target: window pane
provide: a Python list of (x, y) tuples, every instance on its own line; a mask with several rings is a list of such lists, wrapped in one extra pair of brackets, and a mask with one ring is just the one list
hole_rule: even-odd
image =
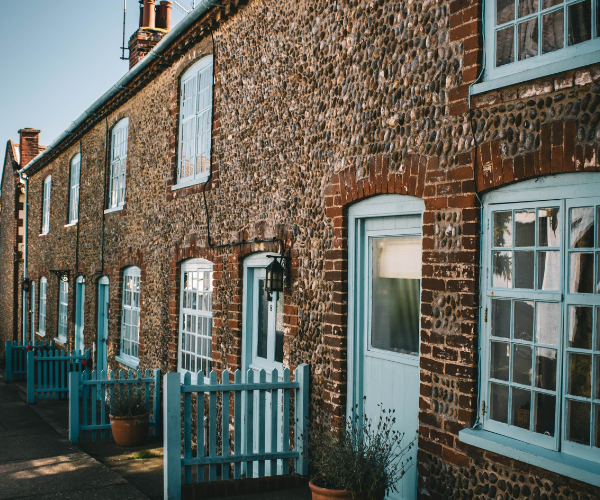
[(496, 0), (497, 20), (496, 25), (502, 24), (506, 22), (514, 20), (515, 16), (515, 9), (514, 0)]
[(587, 41), (591, 39), (591, 0), (583, 0), (585, 1), (575, 4), (569, 5), (568, 10), (568, 45), (574, 45)]
[(590, 350), (592, 346), (593, 311), (592, 307), (574, 306), (569, 306), (569, 324), (568, 335), (569, 347)]
[(564, 18), (563, 9), (561, 9), (545, 15), (544, 15), (542, 19), (543, 32), (542, 37), (542, 53), (548, 53), (562, 48), (564, 43)]
[(538, 290), (558, 290), (560, 286), (560, 251), (542, 251), (538, 253), (538, 282), (537, 286)]
[(421, 239), (417, 237), (399, 237), (397, 238), (372, 238), (372, 284), (371, 345), (376, 348), (412, 354), (419, 354), (419, 331), (421, 252)]
[(596, 350), (600, 350), (600, 306), (598, 309), (597, 307), (596, 327), (596, 344), (595, 348)]
[(571, 441), (586, 445), (590, 445), (590, 403), (575, 401), (567, 400), (567, 439)]
[(493, 268), (492, 285), (493, 287), (508, 288), (512, 288), (512, 252), (502, 251), (504, 252), (493, 252)]
[(536, 305), (536, 342), (542, 344), (553, 345), (557, 345), (558, 339), (559, 317), (559, 303), (554, 303), (538, 302)]
[(573, 353), (569, 353), (568, 358), (568, 394), (587, 398), (591, 397), (591, 355)]
[(510, 344), (501, 342), (491, 342), (491, 354), (490, 377), (500, 380), (509, 381), (509, 354)]
[(570, 240), (571, 248), (594, 248), (594, 207), (580, 207), (571, 209), (570, 232)]
[(563, 0), (543, 0), (542, 5), (542, 9), (546, 9), (559, 4), (563, 2)]
[(258, 280), (258, 321), (257, 344), (257, 356), (266, 359), (267, 355), (268, 329), (268, 310), (269, 304), (268, 297), (268, 293), (265, 289), (264, 284), (265, 280)]
[(506, 423), (508, 422), (508, 394), (509, 390), (508, 386), (491, 383), (490, 386), (490, 419), (501, 422)]
[(515, 252), (515, 288), (519, 288), (534, 289), (534, 251), (529, 252)]
[(593, 273), (594, 265), (594, 254), (590, 253), (572, 253), (570, 256), (570, 275), (569, 280), (570, 284), (569, 293), (593, 293), (593, 285), (594, 277)]
[(535, 432), (550, 436), (554, 436), (555, 412), (555, 396), (539, 393), (535, 393), (536, 407)]
[[(600, 447), (600, 405), (595, 405), (595, 415), (594, 436), (594, 446), (599, 447)], [(600, 20), (600, 15), (599, 18)]]
[(491, 304), (492, 305), (491, 332), (492, 336), (506, 338), (510, 338), (510, 328), (511, 306), (511, 301), (509, 300), (492, 299)]
[(532, 349), (530, 346), (520, 345), (514, 345), (513, 348), (514, 356), (513, 361), (512, 382), (523, 385), (531, 385), (532, 365)]
[(519, 0), (518, 5), (518, 13), (519, 17), (523, 17), (538, 11), (538, 0)]
[(514, 338), (519, 340), (532, 341), (533, 337), (534, 309), (534, 302), (518, 301), (514, 301)]
[(515, 246), (519, 247), (530, 246), (535, 246), (535, 211), (530, 210), (528, 211), (517, 211), (515, 214)]
[(538, 245), (541, 246), (559, 247), (561, 243), (561, 238), (559, 220), (559, 208), (538, 209), (539, 238)]
[[(596, 399), (600, 399), (600, 356), (595, 356), (595, 385), (594, 396)], [(600, 428), (600, 421), (595, 421)]]
[(531, 396), (531, 391), (516, 388), (512, 388), (512, 424), (523, 429), (530, 429), (530, 424)]
[(512, 247), (512, 214), (511, 210), (506, 212), (494, 212), (493, 217), (493, 247)]
[(519, 24), (518, 33), (519, 38), (518, 59), (523, 60), (538, 55), (538, 20), (537, 17)]
[(514, 62), (514, 26), (509, 26), (509, 27), (496, 31), (496, 66), (499, 67)]
[(543, 389), (555, 391), (556, 387), (557, 352), (555, 349), (536, 348), (536, 387)]

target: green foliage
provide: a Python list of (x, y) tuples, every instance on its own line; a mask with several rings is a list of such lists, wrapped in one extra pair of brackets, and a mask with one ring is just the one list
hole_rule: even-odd
[(142, 450), (135, 453), (130, 457), (129, 456), (128, 460), (141, 460), (160, 457), (162, 455), (160, 455), (149, 450)]
[(402, 443), (404, 434), (394, 429), (395, 419), (395, 410), (386, 410), (380, 407), (380, 414), (375, 422), (365, 416), (358, 416), (358, 404), (339, 428), (332, 424), (332, 417), (321, 412), (309, 427), (308, 436), (302, 436), (307, 442), (306, 457), (317, 477), (315, 484), (324, 488), (366, 493), (370, 500), (380, 499), (386, 494), (397, 490), (396, 485), (398, 481), (412, 464), (412, 457), (406, 457), (410, 449), (415, 445), (416, 437), (404, 447)]
[(117, 417), (131, 417), (143, 415), (149, 412), (145, 405), (142, 391), (137, 387), (130, 394), (128, 389), (123, 386), (116, 384), (114, 389), (110, 388), (109, 396), (107, 400), (107, 405), (110, 415)]

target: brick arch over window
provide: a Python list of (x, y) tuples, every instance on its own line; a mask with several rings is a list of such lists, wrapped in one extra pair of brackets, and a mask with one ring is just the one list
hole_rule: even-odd
[[(194, 235), (188, 239), (178, 241), (173, 248), (171, 261), (169, 263), (169, 282), (170, 286), (169, 305), (169, 318), (171, 334), (168, 345), (168, 353), (167, 368), (169, 372), (176, 372), (178, 365), (179, 319), (180, 313), (181, 264), (186, 260), (192, 258), (203, 258), (213, 263), (213, 331), (212, 366), (216, 371), (241, 369), (243, 272), (243, 259), (254, 253), (264, 251), (276, 253), (280, 250), (278, 242), (257, 243), (251, 242), (245, 244), (217, 249), (199, 245)], [(247, 241), (254, 238), (267, 239), (271, 231), (261, 223), (254, 228), (254, 236), (250, 237), (245, 230), (239, 234)], [(297, 308), (289, 306), (283, 323), (291, 325), (290, 334), (295, 334), (297, 322)], [(224, 335), (227, 330), (234, 342), (226, 347), (228, 351), (219, 350), (219, 342), (215, 342), (213, 338)], [(283, 241), (286, 249), (292, 248), (292, 231), (279, 228), (276, 232)], [(292, 274), (298, 264), (292, 251)], [(288, 289), (285, 294), (287, 304), (291, 295)], [(226, 288), (227, 297), (222, 296)]]

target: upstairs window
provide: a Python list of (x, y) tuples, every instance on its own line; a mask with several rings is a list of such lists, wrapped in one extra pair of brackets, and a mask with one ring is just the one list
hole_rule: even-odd
[(78, 217), (80, 182), (80, 154), (76, 154), (72, 159), (70, 163), (70, 178), (69, 201), (69, 223), (73, 224), (78, 221)]
[(43, 186), (42, 213), (41, 235), (49, 234), (50, 211), (51, 193), (51, 177), (50, 175), (45, 178)]
[(579, 67), (600, 61), (600, 20), (598, 13), (600, 3), (594, 0), (486, 0), (484, 5), (485, 45), (485, 82), (474, 87), (475, 93), (528, 80)]
[(58, 320), (58, 333), (57, 340), (61, 343), (66, 345), (67, 341), (67, 329), (68, 307), (68, 281), (64, 281), (61, 279), (59, 279), (59, 297)]
[(202, 59), (193, 65), (182, 77), (180, 91), (181, 98), (180, 105), (179, 150), (177, 184), (182, 185), (196, 184), (207, 180), (210, 173), (212, 125), (212, 95), (213, 73), (213, 59), (212, 55)]
[(112, 131), (111, 140), (111, 164), (108, 209), (117, 209), (122, 208), (125, 202), (126, 174), (128, 135), (128, 118), (124, 118), (115, 125)]
[(45, 336), (46, 332), (46, 299), (47, 279), (44, 277), (40, 278), (39, 308), (38, 329), (38, 334), (41, 336)]
[(141, 272), (139, 268), (133, 266), (125, 269), (123, 277), (122, 302), (121, 335), (121, 351), (118, 360), (130, 366), (138, 368), (139, 360), (139, 340), (140, 318), (140, 292)]

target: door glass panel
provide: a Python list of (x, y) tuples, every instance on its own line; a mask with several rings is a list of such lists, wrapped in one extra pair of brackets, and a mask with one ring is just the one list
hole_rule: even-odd
[(567, 402), (567, 439), (571, 441), (586, 445), (589, 445), (590, 441), (590, 404), (585, 402), (569, 400)]
[(590, 253), (571, 253), (570, 258), (570, 293), (585, 293), (589, 294), (593, 293), (593, 284), (594, 254)]
[(559, 303), (554, 303), (538, 302), (536, 305), (536, 342), (542, 344), (553, 345), (557, 345), (558, 339), (559, 317)]
[(491, 383), (490, 386), (490, 419), (504, 423), (508, 423), (508, 394), (509, 390), (508, 386)]
[[(514, 338), (519, 340), (532, 341), (533, 337), (534, 307), (534, 302), (516, 300), (514, 303)], [(508, 301), (510, 305), (510, 301)]]
[(492, 299), (492, 321), (491, 326), (492, 332), (492, 336), (506, 338), (510, 338), (510, 328), (511, 306), (511, 300), (506, 300)]
[(538, 290), (558, 290), (560, 286), (560, 251), (538, 251), (538, 282), (537, 286)]
[(535, 432), (550, 436), (554, 436), (555, 412), (555, 396), (541, 393), (535, 393), (536, 405)]
[(371, 346), (375, 348), (417, 355), (419, 351), (420, 280), (421, 268), (421, 239), (417, 237), (398, 237), (396, 238), (372, 238), (372, 245)]
[(523, 429), (530, 429), (530, 424), (531, 396), (531, 391), (516, 388), (512, 388), (512, 424)]
[(264, 285), (265, 281), (263, 278), (258, 281), (258, 315), (257, 348), (256, 352), (258, 357), (266, 359), (267, 357), (268, 331), (268, 307), (269, 309), (268, 293), (265, 289)]
[(573, 348), (586, 349), (590, 350), (592, 347), (593, 309), (591, 307), (573, 306), (569, 306), (569, 328), (568, 332), (569, 336), (569, 347)]

